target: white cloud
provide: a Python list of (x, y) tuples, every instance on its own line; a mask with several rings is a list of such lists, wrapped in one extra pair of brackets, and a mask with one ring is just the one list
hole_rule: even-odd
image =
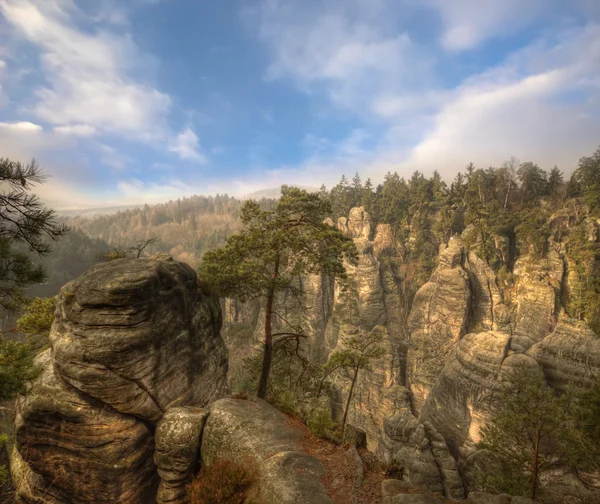
[(59, 126), (53, 128), (53, 131), (57, 133), (76, 136), (83, 137), (89, 137), (94, 135), (98, 132), (94, 127), (86, 124), (79, 124), (75, 125)]
[(9, 130), (15, 132), (30, 133), (35, 132), (39, 132), (43, 130), (42, 126), (26, 121), (21, 121), (17, 122), (0, 122), (0, 128), (3, 130)]
[(449, 50), (458, 51), (472, 49), (485, 40), (500, 35), (508, 35), (514, 33), (531, 22), (546, 9), (553, 8), (554, 0), (428, 0), (426, 1), (438, 10), (444, 24), (444, 30), (441, 40), (444, 47)]
[(203, 164), (207, 162), (207, 158), (201, 151), (199, 141), (197, 136), (191, 128), (187, 127), (174, 137), (169, 140), (168, 150), (179, 155), (179, 157), (183, 160), (191, 161), (199, 164)]
[(289, 0), (264, 0), (248, 15), (249, 23), (272, 53), (272, 60), (266, 75), (268, 79), (291, 78), (302, 90), (311, 93), (323, 85), (331, 100), (337, 105), (357, 111), (366, 112), (372, 111), (371, 99), (383, 95), (396, 95), (400, 92), (428, 85), (427, 81), (431, 80), (432, 59), (418, 48), (406, 31), (398, 30), (398, 25), (394, 23), (398, 10), (388, 8), (393, 4), (388, 0), (372, 0), (365, 2), (354, 0), (343, 2), (328, 0), (298, 4)]
[(563, 32), (558, 37), (560, 43), (553, 45), (540, 41), (512, 56), (505, 65), (468, 79), (436, 115), (433, 127), (412, 151), (408, 159), (402, 166), (425, 169), (446, 168), (447, 172), (455, 172), (471, 161), (481, 166), (499, 163), (513, 155), (523, 160), (533, 160), (547, 169), (556, 164), (568, 172), (574, 167), (579, 157), (593, 152), (600, 141), (597, 134), (600, 129), (600, 49), (600, 25), (589, 25), (583, 30)]
[(160, 138), (163, 134), (166, 115), (172, 103), (169, 96), (130, 77), (131, 70), (142, 57), (130, 36), (119, 36), (101, 29), (90, 34), (78, 28), (74, 19), (76, 11), (70, 1), (47, 2), (40, 0), (6, 0), (0, 4), (0, 10), (6, 19), (21, 36), (38, 47), (47, 84), (35, 90), (36, 101), (30, 106), (30, 111), (39, 118), (56, 125), (85, 123), (101, 131), (123, 134), (143, 140)]

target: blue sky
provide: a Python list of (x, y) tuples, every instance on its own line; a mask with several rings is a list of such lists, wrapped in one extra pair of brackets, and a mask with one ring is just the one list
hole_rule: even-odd
[(37, 191), (55, 207), (87, 206), (159, 202), (187, 195), (223, 193), (241, 195), (286, 183), (314, 186), (335, 184), (342, 173), (372, 178), (377, 184), (390, 169), (408, 177), (416, 168), (430, 174), (436, 168), (448, 179), (472, 160), (478, 166), (499, 165), (512, 156), (570, 172), (581, 156), (591, 154), (600, 144), (600, 2), (596, 0), (210, 0), (5, 0), (0, 3), (0, 156), (28, 161), (33, 155), (52, 178)]

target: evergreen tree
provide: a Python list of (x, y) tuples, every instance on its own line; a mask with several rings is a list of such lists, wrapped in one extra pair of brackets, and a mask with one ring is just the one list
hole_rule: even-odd
[(364, 371), (369, 370), (372, 362), (380, 358), (385, 354), (385, 350), (380, 346), (385, 336), (385, 328), (381, 326), (377, 326), (367, 334), (343, 338), (343, 346), (332, 353), (325, 367), (326, 371), (345, 369), (349, 371), (351, 383), (347, 398), (343, 416), (341, 438), (343, 444), (345, 433), (349, 409), (360, 370)]
[(579, 165), (571, 177), (571, 184), (576, 196), (578, 191), (584, 198), (591, 211), (596, 215), (600, 215), (600, 147), (591, 157), (582, 157), (579, 161)]
[(274, 338), (278, 336), (300, 337), (304, 335), (293, 331), (289, 333), (272, 334), (272, 319), (276, 312), (275, 301), (277, 293), (283, 291), (294, 292), (298, 301), (301, 295), (295, 287), (296, 280), (303, 275), (320, 273), (343, 280), (346, 276), (343, 259), (353, 263), (357, 262), (357, 253), (353, 241), (335, 228), (323, 223), (325, 217), (331, 213), (331, 206), (317, 194), (290, 187), (283, 186), (280, 200), (274, 210), (262, 210), (256, 202), (248, 201), (243, 205), (241, 218), (244, 229), (228, 239), (225, 246), (205, 254), (200, 270), (202, 278), (210, 282), (213, 292), (222, 297), (233, 297), (243, 300), (260, 297), (266, 299), (265, 322), (265, 341), (262, 366), (258, 389), (258, 396), (265, 399), (272, 359)]
[(370, 215), (372, 218), (377, 219), (377, 217), (374, 213), (374, 208), (375, 196), (372, 183), (370, 178), (367, 179), (364, 184), (364, 187), (362, 193), (362, 198), (360, 203)]
[(484, 474), (484, 484), (496, 493), (509, 493), (515, 495), (526, 495), (535, 500), (542, 470), (552, 470), (551, 461), (567, 460), (567, 450), (563, 443), (570, 435), (572, 427), (571, 404), (569, 397), (560, 397), (550, 388), (545, 385), (543, 375), (540, 370), (519, 369), (512, 372), (507, 378), (501, 392), (501, 406), (490, 422), (481, 429), (481, 440), (478, 444), (478, 448), (489, 450), (502, 467), (501, 472), (495, 467), (490, 467), (491, 472)]
[(551, 171), (548, 180), (548, 192), (550, 196), (556, 196), (560, 188), (563, 183), (563, 173), (559, 170), (557, 166), (554, 166)]
[(44, 256), (52, 250), (47, 239), (56, 241), (67, 232), (67, 228), (57, 223), (55, 212), (44, 207), (38, 197), (29, 193), (36, 183), (42, 183), (47, 179), (34, 161), (26, 165), (3, 158), (0, 161), (0, 182), (4, 189), (0, 191), (0, 305), (11, 312), (17, 308), (22, 297), (23, 289), (34, 284), (43, 282), (47, 277), (43, 267), (33, 264), (32, 255)]

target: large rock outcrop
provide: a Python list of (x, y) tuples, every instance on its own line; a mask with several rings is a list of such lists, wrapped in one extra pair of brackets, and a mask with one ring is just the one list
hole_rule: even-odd
[(156, 422), (167, 408), (186, 404), (203, 405), (220, 396), (226, 385), (227, 351), (220, 336), (221, 319), (218, 303), (212, 298), (205, 296), (198, 287), (196, 274), (191, 267), (167, 257), (157, 259), (118, 260), (98, 265), (62, 288), (57, 300), (55, 319), (50, 336), (56, 368), (63, 378), (76, 388), (124, 413), (131, 414), (147, 421)]
[(408, 356), (408, 380), (412, 393), (414, 410), (420, 411), (430, 391), (438, 379), (444, 366), (460, 339), (469, 331), (489, 331), (497, 326), (495, 319), (502, 301), (502, 297), (496, 283), (495, 275), (489, 266), (472, 252), (466, 250), (460, 238), (453, 238), (439, 256), (438, 265), (428, 283), (421, 287), (415, 296), (408, 321), (410, 340)]
[[(22, 502), (85, 503), (149, 503), (155, 501), (159, 480), (154, 462), (155, 424), (169, 408), (177, 406), (203, 406), (224, 393), (227, 368), (227, 351), (219, 333), (221, 321), (218, 303), (202, 293), (198, 286), (196, 275), (190, 267), (162, 255), (150, 259), (120, 260), (98, 265), (61, 289), (50, 337), (52, 347), (36, 358), (42, 373), (32, 382), (27, 394), (17, 399), (15, 425), (16, 445), (10, 466), (17, 493)], [(188, 477), (194, 469), (194, 437), (202, 426), (189, 425), (187, 439), (184, 432), (159, 432), (158, 440), (161, 450), (157, 455), (159, 468), (163, 471), (163, 496)]]
[(299, 442), (300, 436), (298, 432), (286, 424), (286, 417), (267, 403), (259, 399), (252, 401), (228, 398), (217, 401), (210, 406), (210, 413), (202, 437), (201, 453), (202, 465), (208, 467), (219, 459), (241, 460), (247, 458), (256, 465), (258, 472), (258, 482), (254, 489), (256, 501), (266, 504), (333, 504), (319, 480), (325, 472), (324, 468), (318, 460), (302, 452)]
[(25, 501), (83, 504), (88, 503), (115, 503), (134, 504), (153, 501), (155, 490), (158, 483), (153, 462), (154, 442), (153, 432), (145, 423), (132, 416), (119, 413), (109, 406), (91, 398), (71, 386), (56, 373), (51, 361), (51, 351), (49, 348), (36, 359), (36, 363), (41, 369), (41, 373), (32, 384), (30, 392), (17, 400), (15, 428), (17, 455), (12, 457), (12, 469), (17, 495)]
[(452, 240), (450, 245), (440, 256), (438, 267), (427, 284), (420, 288), (414, 299), (408, 322), (410, 333), (410, 343), (408, 355), (408, 381), (413, 395), (414, 409), (419, 412), (431, 388), (435, 383), (448, 356), (465, 332), (470, 305), (469, 275), (462, 267), (464, 259), (464, 251), (461, 243), (457, 240)]

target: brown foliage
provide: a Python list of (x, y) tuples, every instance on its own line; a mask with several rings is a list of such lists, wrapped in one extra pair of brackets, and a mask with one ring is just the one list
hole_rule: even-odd
[(250, 487), (257, 479), (257, 470), (251, 458), (247, 457), (240, 462), (224, 459), (218, 460), (209, 467), (201, 469), (197, 477), (187, 487), (187, 498), (189, 504), (243, 504), (247, 502), (247, 493)]

